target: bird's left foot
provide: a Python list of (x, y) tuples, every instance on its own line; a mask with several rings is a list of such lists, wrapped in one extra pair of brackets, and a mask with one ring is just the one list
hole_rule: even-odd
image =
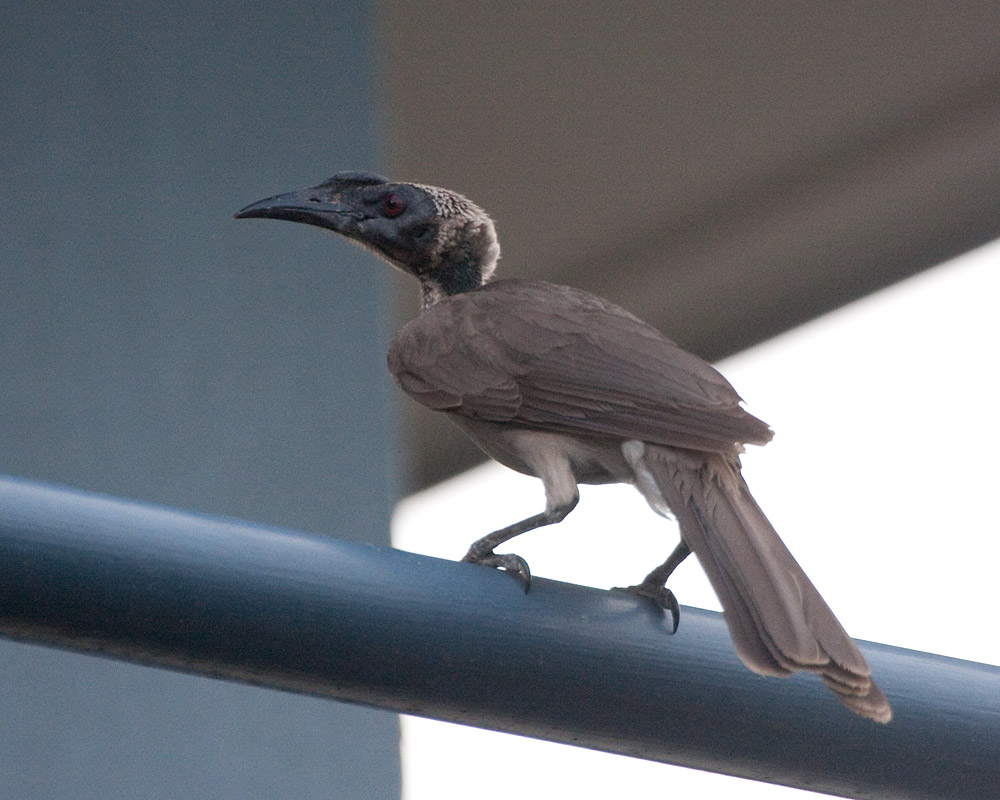
[(613, 591), (620, 591), (632, 594), (652, 600), (660, 609), (671, 614), (673, 624), (671, 634), (676, 632), (679, 624), (680, 610), (678, 602), (673, 592), (664, 585), (644, 583), (626, 587), (614, 587)]
[(516, 576), (522, 581), (526, 594), (530, 587), (531, 575), (527, 562), (521, 557), (514, 554), (497, 554), (491, 551), (484, 553), (476, 553), (474, 546), (461, 560), (465, 563), (473, 563), (504, 570)]

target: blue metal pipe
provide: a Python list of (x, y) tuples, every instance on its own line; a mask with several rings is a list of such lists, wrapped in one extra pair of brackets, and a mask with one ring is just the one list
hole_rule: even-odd
[(854, 798), (1000, 798), (1000, 668), (878, 645), (862, 646), (897, 714), (886, 727), (853, 716), (812, 676), (765, 680), (748, 672), (736, 658), (720, 614), (685, 607), (679, 632), (671, 637), (662, 614), (634, 596), (537, 579), (526, 595), (516, 579), (497, 571), (388, 549), (164, 508), (0, 477), (0, 635), (209, 676), (299, 692)]

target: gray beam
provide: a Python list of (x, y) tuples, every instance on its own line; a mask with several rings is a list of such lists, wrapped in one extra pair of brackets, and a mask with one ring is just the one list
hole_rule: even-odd
[(678, 634), (669, 637), (662, 615), (635, 597), (538, 579), (528, 594), (507, 574), (404, 552), (146, 505), (13, 479), (0, 479), (0, 632), (7, 637), (308, 694), (856, 798), (995, 798), (1000, 781), (1000, 668), (878, 645), (862, 646), (896, 710), (896, 720), (885, 727), (852, 716), (815, 678), (763, 679), (748, 672), (735, 658), (720, 614), (686, 608)]

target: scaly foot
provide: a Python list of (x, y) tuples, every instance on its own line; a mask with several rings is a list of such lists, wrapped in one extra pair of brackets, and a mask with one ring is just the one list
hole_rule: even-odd
[(502, 569), (518, 577), (522, 581), (526, 594), (530, 587), (531, 575), (527, 562), (522, 558), (514, 554), (496, 554), (491, 551), (481, 554), (473, 552), (474, 547), (462, 558), (462, 562), (479, 564), (485, 566)]
[(630, 587), (614, 587), (614, 591), (621, 591), (650, 599), (661, 609), (665, 612), (669, 611), (672, 617), (673, 625), (671, 633), (675, 633), (679, 625), (680, 611), (678, 602), (673, 592), (663, 585), (644, 582)]

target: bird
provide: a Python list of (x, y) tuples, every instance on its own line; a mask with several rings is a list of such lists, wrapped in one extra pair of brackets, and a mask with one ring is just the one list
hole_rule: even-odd
[(882, 724), (893, 718), (889, 701), (874, 681), (865, 658), (777, 534), (751, 494), (740, 470), (744, 445), (765, 445), (772, 437), (771, 427), (744, 409), (739, 394), (717, 370), (623, 308), (580, 289), (534, 280), (493, 278), (501, 254), (494, 222), (484, 210), (459, 193), (419, 183), (396, 182), (372, 172), (346, 171), (310, 188), (276, 195), (244, 207), (234, 217), (287, 220), (333, 230), (419, 281), (421, 310), (392, 340), (387, 355), (388, 368), (403, 391), (423, 406), (447, 415), (491, 458), (512, 469), (542, 480), (545, 510), (475, 540), (461, 561), (511, 571), (528, 586), (531, 572), (522, 557), (494, 549), (520, 534), (562, 521), (578, 504), (580, 484), (626, 483), (635, 486), (655, 512), (678, 520), (681, 540), (665, 561), (627, 591), (651, 600), (678, 620), (679, 605), (666, 583), (674, 569), (693, 551), (718, 597), (738, 657), (756, 674), (783, 677), (802, 670), (817, 674), (847, 709)]

